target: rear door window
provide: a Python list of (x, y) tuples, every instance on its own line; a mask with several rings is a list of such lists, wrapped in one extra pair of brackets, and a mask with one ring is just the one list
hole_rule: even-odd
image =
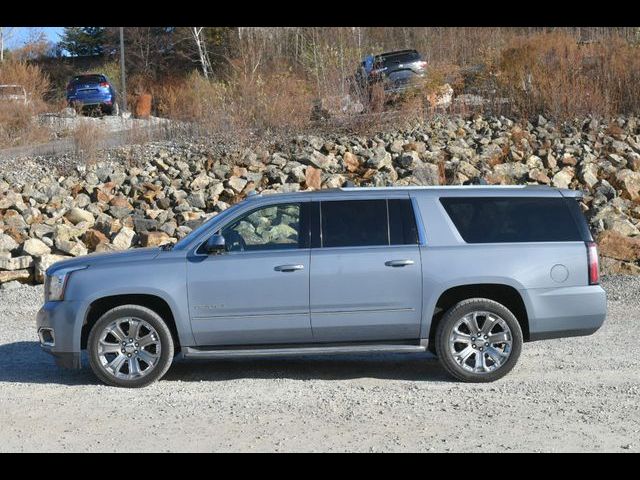
[(564, 198), (537, 197), (450, 197), (439, 199), (465, 242), (472, 243), (544, 242), (583, 241), (583, 235)]
[(388, 199), (389, 221), (390, 245), (414, 245), (419, 243), (416, 221), (411, 200), (407, 199)]
[(389, 245), (389, 236), (387, 216), (387, 201), (383, 200), (358, 200), (336, 201), (321, 201), (322, 247), (328, 247), (370, 246), (383, 245)]

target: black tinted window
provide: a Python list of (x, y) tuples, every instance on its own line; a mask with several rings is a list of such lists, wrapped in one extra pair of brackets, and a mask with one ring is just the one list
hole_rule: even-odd
[(349, 201), (326, 201), (321, 203), (322, 231), (322, 247), (360, 246), (389, 245), (386, 200), (351, 200)]
[(98, 83), (105, 82), (106, 80), (104, 76), (100, 75), (84, 75), (80, 76), (76, 76), (72, 81), (73, 84), (80, 83)]
[(539, 242), (556, 241), (579, 241), (583, 240), (577, 224), (563, 198), (507, 197), (452, 197), (439, 199), (464, 240), (469, 243)]
[(394, 64), (407, 63), (418, 61), (421, 59), (420, 55), (414, 51), (409, 51), (407, 52), (402, 52), (390, 54), (382, 55), (376, 58), (376, 62), (381, 64), (385, 66), (390, 66)]
[(408, 199), (388, 199), (389, 216), (390, 243), (393, 245), (401, 245), (418, 244), (418, 233), (414, 214), (411, 201)]

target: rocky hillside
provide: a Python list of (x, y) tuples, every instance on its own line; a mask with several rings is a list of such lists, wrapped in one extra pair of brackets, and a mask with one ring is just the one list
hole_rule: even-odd
[(600, 243), (603, 271), (640, 274), (640, 118), (626, 117), (604, 122), (589, 117), (570, 124), (555, 125), (540, 116), (535, 123), (516, 123), (504, 117), (476, 117), (472, 120), (437, 118), (412, 129), (370, 136), (302, 136), (267, 147), (241, 149), (183, 142), (150, 144), (143, 147), (122, 147), (109, 153), (111, 160), (93, 165), (78, 164), (62, 173), (50, 160), (45, 167), (39, 159), (22, 160), (1, 166), (0, 181), (0, 281), (6, 289), (18, 282), (42, 282), (46, 267), (66, 257), (175, 242), (203, 220), (243, 198), (250, 190), (286, 192), (342, 186), (347, 179), (361, 186), (459, 184), (473, 177), (483, 177), (491, 184), (516, 184), (531, 183), (582, 189), (585, 193), (583, 208)]

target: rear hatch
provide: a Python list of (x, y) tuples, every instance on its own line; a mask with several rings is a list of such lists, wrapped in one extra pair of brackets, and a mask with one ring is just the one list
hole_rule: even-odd
[(109, 84), (103, 75), (84, 75), (73, 78), (68, 87), (68, 98), (85, 102), (93, 100), (97, 101), (101, 101), (110, 96)]
[(414, 50), (409, 50), (380, 55), (375, 59), (376, 69), (386, 76), (390, 87), (393, 88), (402, 88), (407, 86), (420, 77), (424, 76), (425, 72), (425, 63), (418, 52)]

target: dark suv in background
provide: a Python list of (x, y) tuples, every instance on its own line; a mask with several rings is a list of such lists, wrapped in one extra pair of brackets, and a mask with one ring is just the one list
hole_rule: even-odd
[(426, 63), (421, 56), (416, 50), (410, 49), (383, 53), (375, 56), (368, 56), (361, 63), (356, 76), (357, 81), (361, 88), (368, 88), (375, 84), (382, 83), (385, 93), (400, 93), (414, 86), (420, 85), (425, 78), (426, 70), (425, 72)]
[(98, 109), (103, 113), (110, 115), (117, 115), (119, 111), (116, 99), (116, 92), (111, 83), (105, 75), (99, 74), (85, 74), (73, 77), (67, 85), (67, 101), (71, 107), (78, 109), (86, 109), (91, 108)]

